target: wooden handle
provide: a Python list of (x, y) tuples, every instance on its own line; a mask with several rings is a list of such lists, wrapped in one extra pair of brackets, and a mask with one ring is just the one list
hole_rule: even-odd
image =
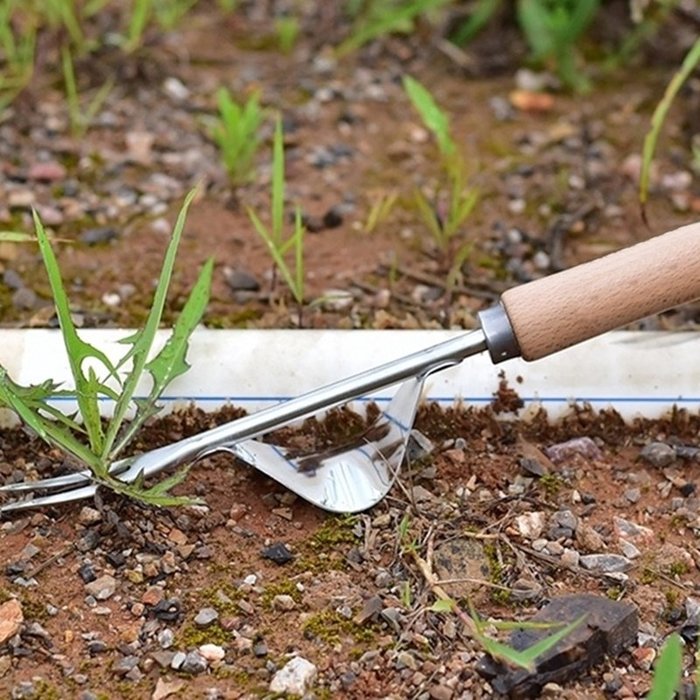
[(700, 223), (694, 223), (590, 262), (507, 291), (501, 300), (512, 326), (523, 357), (527, 360), (535, 360), (623, 325), (700, 297)]

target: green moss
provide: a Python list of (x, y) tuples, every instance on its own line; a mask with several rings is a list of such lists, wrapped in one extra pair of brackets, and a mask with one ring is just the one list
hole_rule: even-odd
[(639, 577), (640, 583), (648, 585), (654, 583), (658, 578), (657, 574), (652, 568), (646, 567), (641, 570)]
[(215, 644), (221, 646), (225, 646), (231, 642), (231, 637), (230, 633), (222, 628), (217, 622), (205, 628), (200, 628), (193, 624), (185, 624), (179, 631), (176, 637), (178, 645), (184, 647), (189, 648), (198, 647), (204, 644)]
[(376, 638), (376, 630), (373, 626), (359, 625), (351, 619), (346, 618), (336, 611), (325, 610), (311, 616), (303, 623), (302, 630), (305, 637), (322, 641), (329, 644), (337, 644), (343, 638), (351, 637), (355, 643), (370, 643)]
[(266, 586), (265, 590), (262, 596), (262, 603), (265, 608), (271, 609), (273, 599), (278, 595), (290, 595), (298, 605), (302, 600), (302, 594), (291, 580), (283, 580), (274, 582)]
[(6, 602), (11, 599), (12, 599), (12, 597), (8, 591), (4, 588), (0, 588), (0, 604), (2, 604)]
[(675, 561), (670, 564), (665, 572), (670, 576), (679, 576), (687, 574), (689, 572), (689, 568), (686, 562), (682, 561)]
[[(483, 547), (489, 570), (489, 581), (494, 584), (501, 586), (505, 585), (505, 567), (502, 561), (498, 548), (492, 543), (485, 543)], [(503, 604), (507, 604), (511, 602), (511, 596), (510, 591), (500, 588), (492, 588), (490, 594), (491, 599), (496, 603)]]
[(322, 548), (333, 547), (342, 544), (348, 544), (357, 542), (358, 538), (353, 531), (357, 520), (357, 516), (342, 516), (340, 517), (331, 517), (327, 519), (312, 537), (312, 543), (315, 547)]
[(65, 697), (63, 693), (59, 691), (56, 687), (48, 681), (42, 678), (33, 680), (33, 685), (34, 691), (31, 697), (34, 700), (60, 700)]
[(555, 474), (544, 474), (539, 480), (539, 484), (546, 494), (550, 497), (557, 496), (563, 485), (563, 481), (561, 477)]

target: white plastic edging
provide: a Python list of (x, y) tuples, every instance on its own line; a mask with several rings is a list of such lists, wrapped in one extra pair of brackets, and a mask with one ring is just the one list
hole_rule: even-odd
[[(543, 405), (554, 419), (575, 403), (587, 402), (596, 408), (614, 407), (625, 419), (660, 416), (675, 405), (696, 412), (700, 406), (700, 332), (630, 332), (618, 330), (531, 364), (517, 359), (493, 366), (487, 352), (467, 359), (458, 366), (431, 376), (426, 383), (426, 398), (450, 406), (457, 401), (480, 406), (491, 401), (499, 383), (501, 372), (527, 405)], [(208, 411), (229, 403), (253, 411), (458, 335), (464, 331), (438, 331), (371, 330), (363, 331), (318, 330), (242, 330), (230, 331), (199, 329), (193, 335), (188, 356), (191, 371), (174, 381), (162, 401), (167, 410), (193, 402)], [(21, 384), (40, 382), (50, 378), (71, 387), (69, 367), (59, 330), (41, 329), (0, 329), (0, 364)], [(113, 359), (121, 357), (127, 348), (116, 341), (129, 335), (129, 330), (83, 330), (81, 335)], [(381, 402), (388, 400), (394, 391), (388, 389), (370, 398)], [(73, 407), (68, 400), (59, 404), (69, 412)], [(158, 337), (161, 344), (168, 335), (164, 330)]]

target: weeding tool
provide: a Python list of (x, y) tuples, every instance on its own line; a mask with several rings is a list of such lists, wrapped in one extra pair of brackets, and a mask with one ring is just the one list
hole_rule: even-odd
[[(471, 355), (487, 350), (495, 364), (518, 356), (531, 362), (623, 325), (700, 297), (700, 222), (666, 233), (619, 252), (504, 292), (499, 303), (479, 313), (481, 328), (326, 386), (178, 442), (113, 463), (111, 473), (127, 483), (142, 475), (147, 478), (171, 467), (222, 451), (231, 453), (320, 508), (336, 512), (358, 512), (370, 508), (387, 494), (400, 470), (425, 378), (430, 374), (459, 363)], [(296, 420), (400, 382), (400, 387), (389, 405), (354, 442), (322, 453), (302, 454), (253, 439)], [(13, 483), (0, 487), (0, 492), (31, 495), (0, 506), (0, 514), (93, 497), (97, 488), (88, 470), (41, 481)]]

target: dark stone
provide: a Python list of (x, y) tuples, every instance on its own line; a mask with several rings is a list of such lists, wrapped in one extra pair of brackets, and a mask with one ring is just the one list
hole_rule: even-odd
[(283, 565), (293, 560), (294, 557), (285, 544), (278, 542), (264, 548), (261, 552), (261, 556), (266, 559), (268, 559), (279, 565)]
[(109, 564), (115, 568), (123, 567), (126, 561), (126, 558), (122, 552), (113, 551), (106, 554), (105, 558)]
[(342, 225), (344, 219), (342, 214), (338, 207), (332, 207), (323, 215), (322, 222), (324, 229), (331, 229), (336, 228)]
[(163, 599), (153, 606), (152, 610), (157, 619), (164, 621), (175, 621), (181, 616), (181, 602), (177, 599)]
[(96, 580), (97, 576), (92, 564), (93, 563), (87, 562), (83, 562), (80, 567), (78, 571), (79, 575), (83, 581), (86, 584)]
[(87, 646), (87, 650), (90, 655), (95, 655), (103, 653), (107, 651), (108, 647), (106, 643), (102, 640), (96, 639), (88, 642), (86, 646)]
[(96, 227), (85, 230), (79, 237), (80, 241), (88, 245), (95, 245), (107, 243), (117, 238), (118, 236), (118, 232), (115, 228), (109, 227)]
[(27, 568), (28, 562), (24, 561), (17, 561), (9, 563), (5, 566), (5, 572), (6, 576), (14, 578), (15, 577), (21, 575), (25, 572)]
[(684, 497), (688, 497), (694, 494), (696, 490), (696, 485), (691, 482), (687, 482), (680, 488), (680, 492)]
[(76, 544), (76, 548), (81, 552), (85, 552), (93, 550), (97, 547), (100, 541), (100, 535), (96, 529), (90, 529), (80, 538)]
[[(563, 683), (572, 678), (579, 678), (607, 656), (614, 658), (626, 648), (636, 643), (638, 628), (638, 615), (636, 607), (631, 603), (615, 601), (592, 594), (573, 594), (555, 598), (531, 618), (531, 622), (559, 622), (567, 625), (585, 615), (585, 619), (553, 647), (539, 656), (533, 672), (520, 668), (513, 669), (485, 655), (477, 664), (477, 671), (488, 680), (496, 692), (514, 698), (537, 697), (541, 688), (548, 683)], [(512, 634), (508, 643), (514, 649), (523, 651), (550, 635), (557, 629), (521, 629)]]
[(256, 278), (250, 273), (241, 269), (235, 269), (227, 273), (225, 277), (226, 282), (229, 288), (234, 291), (247, 291), (256, 292), (260, 290), (260, 284)]

